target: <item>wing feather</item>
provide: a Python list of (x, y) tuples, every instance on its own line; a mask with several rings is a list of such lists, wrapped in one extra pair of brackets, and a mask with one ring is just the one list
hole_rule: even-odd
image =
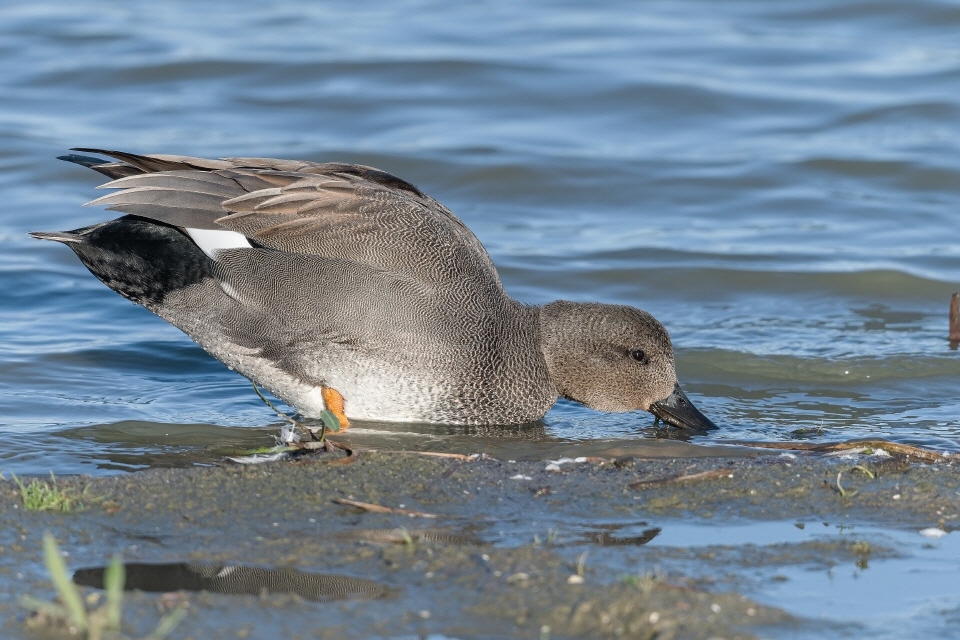
[(502, 288), (495, 269), (485, 249), (470, 230), (448, 209), (406, 181), (374, 168), (356, 165), (257, 158), (231, 158), (219, 160), (167, 155), (140, 155), (117, 151), (77, 149), (110, 156), (132, 167), (139, 174), (120, 168), (112, 172), (121, 178), (102, 186), (118, 190), (90, 203), (186, 228), (228, 230), (242, 234), (264, 248), (350, 261), (433, 286), (483, 287), (486, 292)]
[(156, 173), (138, 174), (122, 178), (100, 185), (97, 189), (130, 189), (142, 187), (164, 188), (178, 190), (187, 190), (217, 195), (227, 199), (235, 197), (238, 191), (239, 184), (228, 175), (224, 175), (219, 172), (206, 172), (183, 170)]

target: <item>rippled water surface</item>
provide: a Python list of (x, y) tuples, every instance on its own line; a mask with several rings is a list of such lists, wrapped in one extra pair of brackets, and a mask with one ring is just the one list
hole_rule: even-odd
[(81, 2), (0, 5), (0, 192), (3, 196), (0, 319), (0, 466), (21, 473), (107, 473), (153, 465), (213, 462), (227, 449), (267, 443), (279, 424), (242, 379), (209, 357), (179, 332), (103, 287), (65, 247), (32, 241), (26, 231), (71, 229), (103, 219), (103, 211), (79, 206), (95, 196), (96, 173), (54, 159), (72, 146), (212, 156), (269, 156), (367, 163), (400, 175), (444, 202), (473, 229), (491, 253), (512, 296), (535, 304), (559, 298), (632, 304), (656, 314), (673, 335), (681, 379), (694, 402), (723, 429), (687, 443), (658, 439), (649, 414), (605, 415), (561, 402), (538, 427), (471, 431), (423, 426), (358, 425), (352, 439), (381, 446), (494, 451), (520, 457), (583, 450), (623, 449), (651, 455), (700, 455), (733, 440), (835, 440), (874, 435), (960, 452), (960, 355), (947, 346), (947, 305), (960, 281), (960, 38), (960, 6), (949, 2), (538, 3), (536, 10), (513, 3), (199, 3), (109, 4)]

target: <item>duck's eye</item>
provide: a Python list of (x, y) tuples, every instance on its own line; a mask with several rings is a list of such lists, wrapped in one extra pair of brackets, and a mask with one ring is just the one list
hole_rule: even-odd
[(635, 360), (639, 362), (644, 362), (646, 357), (644, 351), (639, 349), (635, 349), (630, 352), (630, 357)]

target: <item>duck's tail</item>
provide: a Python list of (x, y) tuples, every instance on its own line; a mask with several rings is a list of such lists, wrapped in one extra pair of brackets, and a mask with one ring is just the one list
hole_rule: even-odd
[(36, 231), (32, 232), (29, 232), (29, 235), (37, 239), (54, 241), (68, 244), (75, 243), (79, 243), (83, 241), (79, 236), (72, 232), (49, 232)]
[(94, 170), (114, 180), (133, 175), (142, 173), (142, 171), (129, 164), (121, 162), (114, 162), (91, 156), (75, 154), (66, 154), (68, 155), (58, 156), (58, 159), (80, 165)]
[(184, 233), (174, 227), (133, 216), (125, 217), (66, 232), (30, 232), (34, 238), (64, 243), (72, 249), (91, 272), (109, 287), (127, 298), (152, 310), (159, 307), (167, 293), (196, 283), (211, 275), (213, 263)]

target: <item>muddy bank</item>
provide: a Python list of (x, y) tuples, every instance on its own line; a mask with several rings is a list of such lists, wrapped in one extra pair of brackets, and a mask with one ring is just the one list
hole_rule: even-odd
[[(626, 458), (562, 462), (449, 459), (412, 454), (363, 452), (350, 464), (337, 463), (330, 453), (256, 466), (154, 470), (105, 479), (71, 478), (59, 481), (79, 493), (86, 508), (71, 513), (25, 512), (13, 483), (0, 484), (0, 607), (6, 637), (29, 637), (17, 599), (23, 593), (47, 598), (53, 594), (42, 563), (41, 534), (49, 529), (61, 543), (71, 569), (103, 566), (116, 551), (129, 563), (187, 565), (191, 576), (226, 577), (223, 566), (234, 565), (276, 572), (244, 576), (239, 594), (190, 591), (174, 596), (131, 591), (125, 603), (125, 619), (131, 633), (146, 633), (156, 622), (162, 609), (189, 603), (189, 611), (174, 637), (209, 638), (264, 637), (514, 637), (519, 638), (603, 636), (689, 638), (833, 634), (840, 626), (761, 604), (765, 581), (781, 580), (785, 568), (846, 567), (856, 572), (902, 551), (866, 536), (848, 535), (761, 544), (719, 536), (722, 527), (787, 521), (801, 533), (806, 526), (954, 530), (960, 521), (960, 474), (954, 464), (925, 464), (875, 455), (843, 458), (763, 452), (752, 456), (670, 460)], [(688, 526), (701, 538), (689, 544), (657, 545), (668, 530)], [(289, 580), (313, 589), (261, 594), (256, 579), (266, 586)], [(368, 503), (397, 511), (378, 512), (334, 500)]]

